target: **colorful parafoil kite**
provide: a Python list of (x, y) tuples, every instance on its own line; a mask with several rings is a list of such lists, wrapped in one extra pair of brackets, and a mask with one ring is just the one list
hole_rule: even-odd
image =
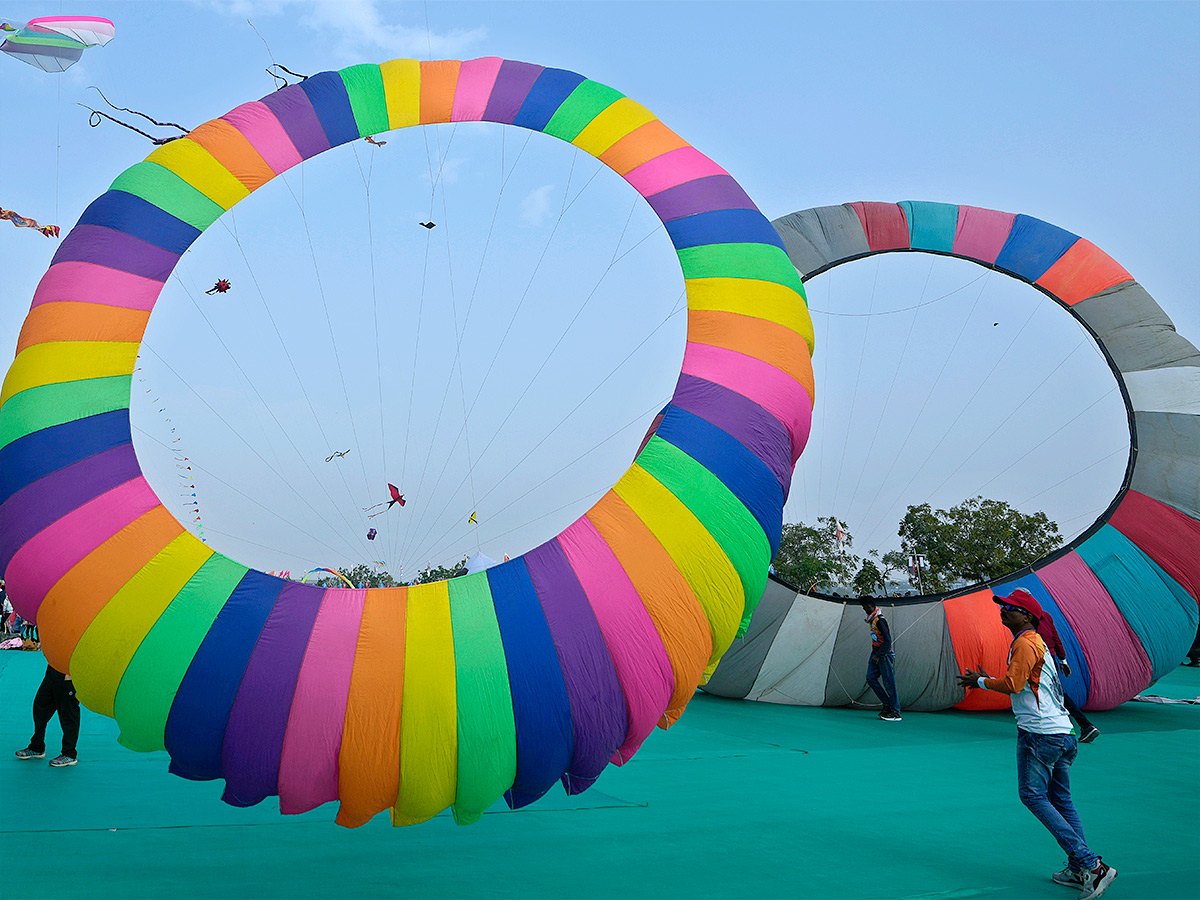
[[(1200, 350), (1176, 332), (1168, 316), (1124, 268), (1088, 240), (1030, 216), (941, 203), (852, 203), (806, 210), (774, 221), (795, 266), (805, 280), (842, 263), (883, 252), (920, 251), (968, 259), (1033, 285), (1083, 323), (1107, 359), (1128, 409), (1131, 446), (1125, 482), (1104, 513), (1080, 537), (1023, 573), (944, 598), (902, 601), (887, 614), (896, 639), (898, 691), (904, 709), (980, 708), (1008, 705), (1006, 695), (958, 688), (953, 677), (967, 668), (1003, 671), (1011, 635), (999, 622), (990, 597), (1024, 587), (1053, 616), (1072, 667), (1064, 687), (1081, 707), (1105, 710), (1128, 700), (1180, 663), (1196, 634), (1200, 593)], [(725, 696), (807, 705), (845, 705), (870, 696), (865, 681), (866, 638), (859, 607), (808, 596), (773, 581), (744, 639), (736, 642), (704, 689)]]
[(8, 220), (16, 227), (24, 227), (36, 230), (49, 237), (59, 237), (60, 231), (59, 226), (55, 225), (50, 225), (42, 226), (36, 220), (21, 216), (14, 211), (0, 208), (0, 220)]
[(355, 585), (341, 573), (334, 569), (323, 567), (318, 567), (310, 570), (301, 578), (301, 583), (306, 583), (310, 577), (319, 573), (324, 573), (333, 575), (345, 584), (349, 588), (354, 589)]
[[(389, 808), (394, 825), (420, 822), (451, 806), (459, 823), (473, 821), (502, 795), (514, 808), (533, 802), (559, 781), (572, 793), (588, 788), (608, 764), (627, 761), (655, 726), (672, 724), (751, 615), (778, 543), (792, 468), (807, 440), (812, 409), (811, 328), (800, 281), (774, 229), (732, 177), (629, 97), (570, 71), (493, 58), (462, 62), (401, 60), (320, 73), (206, 123), (121, 174), (67, 235), (39, 285), (0, 397), (0, 568), (19, 613), (37, 620), (48, 661), (72, 675), (81, 702), (116, 719), (129, 748), (170, 751), (172, 772), (191, 779), (225, 779), (225, 801), (248, 806), (278, 793), (282, 811), (295, 813), (339, 799), (338, 823), (354, 827)], [(522, 556), (453, 580), (398, 588), (326, 590), (250, 570), (201, 543), (172, 517), (143, 478), (129, 433), (129, 382), (149, 313), (183, 251), (227, 209), (281, 172), (332, 147), (405, 125), (483, 120), (540, 131), (592, 154), (627, 180), (666, 225), (685, 278), (689, 309), (687, 341), (677, 387), (657, 431), (619, 482), (563, 533)]]
[(396, 486), (390, 483), (387, 484), (391, 499), (363, 509), (364, 512), (368, 512), (373, 509), (377, 509), (381, 506), (385, 508), (373, 513), (369, 513), (368, 518), (373, 518), (391, 509), (393, 505), (399, 504), (402, 508), (406, 503), (405, 499)]
[(0, 20), (1, 52), (50, 73), (63, 72), (79, 60), (86, 48), (106, 45), (115, 35), (115, 27), (111, 21), (105, 18), (90, 16), (69, 16), (60, 15), (35, 18), (26, 23), (14, 23)]

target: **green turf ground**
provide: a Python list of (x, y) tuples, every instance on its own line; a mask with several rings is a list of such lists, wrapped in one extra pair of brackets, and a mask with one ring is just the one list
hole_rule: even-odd
[[(864, 710), (793, 708), (697, 696), (676, 728), (654, 734), (624, 768), (609, 768), (592, 790), (571, 799), (557, 789), (526, 811), (497, 810), (473, 826), (459, 827), (446, 815), (410, 829), (392, 829), (384, 814), (356, 831), (334, 826), (332, 804), (299, 817), (282, 817), (270, 803), (243, 810), (221, 804), (219, 783), (192, 783), (168, 774), (166, 753), (138, 754), (117, 745), (115, 722), (84, 711), (78, 767), (57, 769), (11, 756), (29, 740), (31, 700), (45, 668), (40, 653), (0, 652), (0, 771), (3, 811), (0, 821), (0, 898), (458, 897), (967, 898), (1074, 898), (1047, 878), (1064, 861), (1060, 849), (1015, 796), (1014, 723), (1009, 713), (911, 713), (900, 723), (886, 723)], [(1093, 717), (1103, 734), (1082, 749), (1073, 771), (1073, 791), (1093, 847), (1121, 872), (1106, 898), (1196, 898), (1200, 889), (1200, 839), (1197, 825), (1200, 707), (1135, 703)], [(1181, 698), (1200, 696), (1200, 669), (1178, 668), (1146, 692)], [(48, 758), (58, 752), (57, 720), (50, 726)]]

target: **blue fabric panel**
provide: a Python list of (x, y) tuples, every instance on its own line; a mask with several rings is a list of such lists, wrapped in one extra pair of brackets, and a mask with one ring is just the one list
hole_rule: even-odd
[(952, 249), (957, 229), (958, 205), (921, 201), (904, 201), (898, 204), (904, 211), (909, 227), (911, 248), (950, 253)]
[(996, 265), (1035, 283), (1080, 237), (1070, 232), (1030, 216), (1018, 214), (1009, 235), (996, 261)]
[(22, 488), (47, 475), (90, 456), (100, 453), (122, 444), (131, 443), (131, 435), (128, 409), (120, 409), (46, 428), (24, 436), (0, 449), (0, 504)]
[(173, 216), (141, 197), (118, 190), (109, 190), (91, 203), (84, 211), (77, 224), (99, 225), (115, 229), (177, 254), (185, 252), (200, 234), (200, 230)]
[(1017, 587), (1027, 590), (1053, 619), (1054, 624), (1067, 655), (1067, 661), (1073, 674), (1065, 677), (1059, 672), (1065, 690), (1080, 708), (1084, 707), (1090, 693), (1090, 673), (1085, 656), (1077, 638), (1066, 618), (1052, 596), (1035, 574), (1030, 574), (1008, 584), (1003, 588), (1003, 593), (1007, 594)]
[(585, 80), (582, 75), (562, 69), (547, 68), (538, 77), (513, 122), (514, 125), (542, 132), (554, 114), (571, 93)]
[(247, 572), (224, 605), (196, 653), (179, 688), (169, 714), (165, 731), (165, 746), (171, 756), (170, 772), (194, 780), (208, 780), (222, 777), (222, 748), (230, 712), (245, 671), (266, 621), (286, 581), (252, 570)]
[(573, 728), (567, 692), (554, 643), (524, 559), (518, 558), (488, 569), (487, 574), (507, 663), (516, 731), (517, 767), (513, 787), (504, 795), (511, 808), (523, 807), (545, 794), (567, 771), (573, 756)]
[(772, 560), (778, 552), (782, 527), (782, 511), (785, 500), (781, 486), (771, 471), (755, 454), (726, 432), (702, 418), (673, 405), (669, 405), (655, 434), (681, 450), (715, 475), (738, 499), (756, 519), (770, 543)]
[(326, 71), (310, 77), (299, 84), (311, 102), (331, 147), (353, 141), (361, 137), (344, 82), (338, 73)]
[(757, 243), (768, 244), (785, 249), (778, 233), (770, 223), (758, 210), (744, 209), (720, 209), (689, 216), (666, 223), (666, 229), (676, 249), (681, 249), (712, 244), (739, 243)]
[(1141, 550), (1112, 525), (1107, 524), (1075, 550), (1095, 574), (1112, 597), (1117, 607), (1141, 642), (1148, 655), (1152, 668), (1152, 677), (1156, 680), (1176, 668), (1187, 653), (1195, 636), (1200, 615), (1195, 599)]

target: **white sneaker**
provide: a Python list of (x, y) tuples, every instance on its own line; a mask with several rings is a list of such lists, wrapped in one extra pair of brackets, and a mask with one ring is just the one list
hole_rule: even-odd
[(1084, 874), (1084, 881), (1078, 900), (1092, 900), (1104, 893), (1118, 874), (1116, 869), (1101, 862), (1094, 869)]

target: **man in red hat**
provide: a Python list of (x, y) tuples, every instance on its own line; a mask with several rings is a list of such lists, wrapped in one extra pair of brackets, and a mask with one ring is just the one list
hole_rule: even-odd
[(1051, 655), (1037, 629), (1039, 619), (1045, 614), (1033, 596), (1020, 588), (1007, 597), (993, 596), (1000, 609), (1000, 620), (1013, 634), (1006, 675), (992, 679), (986, 672), (969, 670), (958, 678), (960, 687), (992, 690), (1010, 695), (1018, 727), (1017, 755), (1019, 796), (1024, 804), (1053, 835), (1068, 856), (1067, 867), (1051, 876), (1056, 883), (1080, 888), (1079, 900), (1092, 900), (1104, 893), (1118, 874), (1087, 846), (1081, 821), (1070, 794), (1069, 769), (1076, 756), (1078, 746), (1067, 711), (1063, 704), (1063, 690)]

